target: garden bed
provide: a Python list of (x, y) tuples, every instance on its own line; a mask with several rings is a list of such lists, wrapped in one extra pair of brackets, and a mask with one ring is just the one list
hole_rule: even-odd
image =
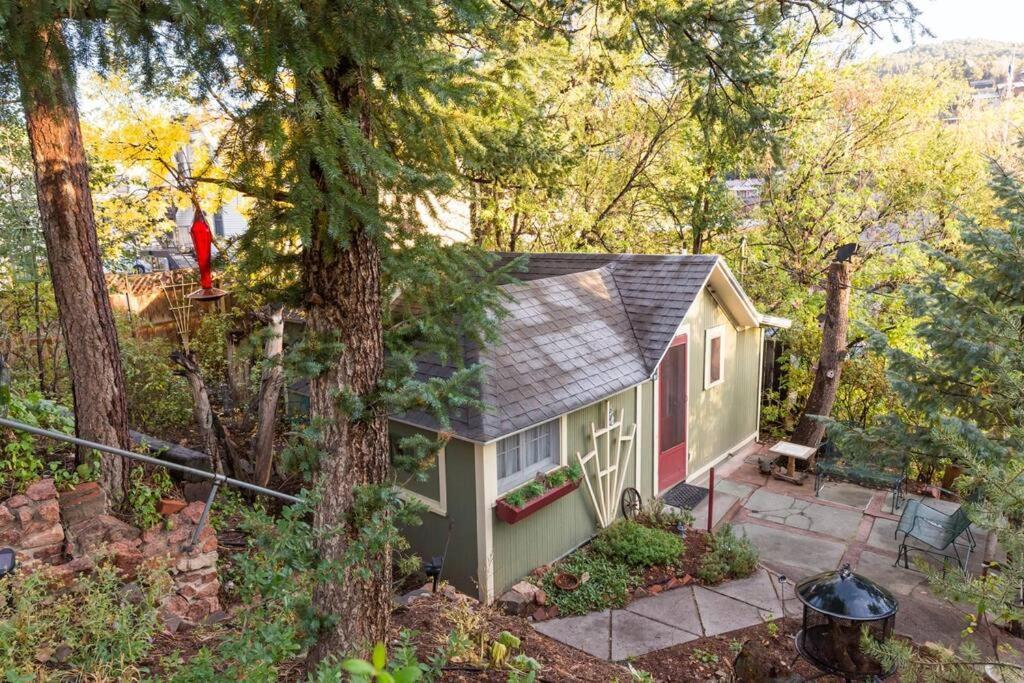
[(757, 553), (751, 544), (735, 536), (728, 525), (712, 534), (686, 526), (680, 534), (677, 517), (670, 519), (657, 518), (646, 523), (622, 520), (601, 531), (592, 542), (551, 566), (535, 569), (529, 580), (534, 586), (518, 584), (498, 601), (511, 613), (543, 620), (560, 616), (582, 615), (595, 610), (623, 607), (633, 600), (694, 583), (713, 586), (725, 580), (746, 577), (757, 567)]
[[(693, 641), (643, 655), (632, 662), (635, 667), (648, 672), (658, 681), (670, 681), (684, 683), (715, 680), (732, 680), (734, 674), (733, 663), (741, 647), (747, 645), (747, 656), (752, 658), (752, 668), (762, 673), (765, 680), (786, 680), (791, 676), (798, 676), (797, 680), (809, 679), (821, 674), (803, 659), (793, 659), (796, 655), (793, 638), (800, 627), (799, 619), (787, 618)], [(837, 679), (827, 677), (815, 679), (819, 681), (832, 681)]]
[[(547, 637), (535, 631), (526, 619), (500, 614), (495, 610), (482, 607), (475, 601), (448, 590), (416, 599), (411, 605), (395, 612), (392, 619), (392, 635), (396, 638), (403, 628), (416, 632), (413, 641), (421, 660), (425, 660), (448, 641), (452, 633), (465, 628), (468, 621), (479, 617), (478, 629), (492, 639), (505, 630), (520, 638), (522, 653), (537, 660), (542, 668), (537, 680), (550, 681), (630, 681), (630, 674), (626, 668), (591, 656)], [(440, 680), (445, 682), (468, 681), (491, 681), (497, 683), (506, 683), (509, 679), (509, 669), (485, 668), (459, 657), (460, 661), (450, 662)]]

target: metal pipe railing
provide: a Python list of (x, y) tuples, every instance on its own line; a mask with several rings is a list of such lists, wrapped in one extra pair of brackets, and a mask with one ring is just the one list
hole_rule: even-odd
[(194, 468), (83, 439), (59, 432), (43, 429), (0, 416), (0, 426), (88, 448), (144, 463), (163, 467), (214, 482), (213, 493), (222, 484), (244, 489), (260, 494), (269, 496), (292, 503), (303, 502), (299, 498), (250, 483), (228, 477), (224, 475)]

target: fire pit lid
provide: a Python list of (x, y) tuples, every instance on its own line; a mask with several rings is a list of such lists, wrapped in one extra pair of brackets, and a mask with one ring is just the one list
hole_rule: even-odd
[(896, 613), (899, 603), (888, 590), (870, 580), (851, 571), (849, 564), (845, 564), (840, 570), (821, 573), (807, 578), (797, 584), (795, 591), (798, 598), (805, 605), (821, 613), (838, 618), (863, 621), (884, 619)]

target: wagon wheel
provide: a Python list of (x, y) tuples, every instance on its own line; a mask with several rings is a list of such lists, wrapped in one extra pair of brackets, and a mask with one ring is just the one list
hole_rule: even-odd
[(621, 502), (622, 512), (625, 518), (632, 520), (636, 518), (641, 511), (642, 503), (640, 494), (636, 488), (628, 487), (623, 490)]

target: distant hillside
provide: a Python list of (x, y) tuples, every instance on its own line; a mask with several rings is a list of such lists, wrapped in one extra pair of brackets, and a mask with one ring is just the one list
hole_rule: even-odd
[(944, 41), (918, 45), (882, 58), (878, 61), (884, 72), (897, 73), (925, 66), (950, 65), (955, 73), (969, 80), (994, 78), (998, 82), (1005, 81), (1008, 66), (1012, 57), (1018, 79), (1024, 70), (1024, 43), (1015, 43), (975, 39)]

